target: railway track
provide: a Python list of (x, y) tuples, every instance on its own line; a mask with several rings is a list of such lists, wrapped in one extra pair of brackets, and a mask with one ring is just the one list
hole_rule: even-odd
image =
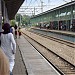
[(40, 44), (40, 43), (36, 41), (24, 33), (23, 32), (23, 36), (36, 48), (39, 53), (40, 51), (41, 55), (42, 55), (56, 68), (60, 73), (62, 75), (75, 75), (75, 66), (74, 66), (59, 56), (44, 46)]
[(29, 31), (38, 35), (46, 38), (60, 43), (63, 44), (64, 44), (70, 47), (75, 48), (75, 43), (65, 40), (57, 38), (52, 36), (47, 35), (40, 33), (32, 31), (34, 30), (29, 30)]

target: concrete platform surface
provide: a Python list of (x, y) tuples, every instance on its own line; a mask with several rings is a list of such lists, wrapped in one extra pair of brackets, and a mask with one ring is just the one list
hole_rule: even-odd
[[(54, 33), (58, 33), (63, 34), (75, 36), (75, 32), (69, 31), (59, 30), (55, 30), (45, 29), (41, 28), (41, 30), (54, 32)], [(34, 27), (32, 28), (35, 29), (39, 29), (40, 31), (40, 28)]]
[(15, 58), (15, 65), (13, 71), (13, 75), (27, 75), (26, 70), (26, 68), (22, 58), (21, 53), (17, 44), (17, 48)]
[(20, 39), (17, 39), (17, 42), (19, 46), (23, 59), (26, 66), (26, 67), (28, 74), (29, 75), (61, 75), (52, 67), (53, 66), (49, 64), (43, 57), (31, 44), (30, 44), (22, 35)]

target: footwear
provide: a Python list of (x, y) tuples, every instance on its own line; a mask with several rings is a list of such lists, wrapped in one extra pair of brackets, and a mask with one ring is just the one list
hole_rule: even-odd
[(13, 75), (12, 71), (11, 73), (10, 71), (10, 75)]

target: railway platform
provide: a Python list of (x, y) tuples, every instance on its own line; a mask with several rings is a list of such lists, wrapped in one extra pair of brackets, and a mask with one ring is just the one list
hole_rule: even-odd
[[(26, 75), (56, 75), (60, 75), (51, 64), (49, 64), (47, 60), (33, 47), (22, 35), (20, 39), (17, 39), (17, 43), (19, 48), (24, 62), (26, 67), (27, 71), (28, 74)], [(26, 74), (16, 74), (17, 75), (24, 75)], [(17, 70), (21, 68), (18, 68), (16, 67)], [(18, 63), (18, 65), (19, 65), (19, 64)], [(15, 74), (14, 74), (14, 75), (15, 75)]]
[(15, 58), (15, 65), (13, 71), (13, 75), (27, 75), (26, 67), (23, 61), (23, 60), (20, 49), (19, 48), (18, 44), (17, 43), (17, 48)]
[(75, 41), (75, 33), (73, 32), (68, 31), (56, 30), (52, 30), (46, 29), (40, 28), (42, 29), (35, 27), (31, 28), (32, 31), (44, 34), (48, 36), (51, 36), (55, 38), (60, 39), (64, 41), (74, 43)]
[[(45, 29), (41, 28), (41, 30), (49, 32), (49, 31), (55, 33), (61, 34), (69, 36), (74, 36), (75, 38), (75, 32), (68, 31), (58, 30), (53, 30)], [(40, 30), (40, 28), (34, 27), (31, 28)]]

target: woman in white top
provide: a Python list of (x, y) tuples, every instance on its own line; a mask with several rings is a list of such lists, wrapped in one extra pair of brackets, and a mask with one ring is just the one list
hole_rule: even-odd
[(9, 59), (10, 67), (10, 72), (12, 72), (14, 66), (14, 62), (16, 50), (16, 43), (14, 39), (14, 37), (12, 33), (10, 33), (10, 25), (7, 23), (5, 23), (2, 28), (3, 28), (4, 32), (3, 30), (3, 33), (1, 33), (1, 47), (4, 52), (8, 58)]

